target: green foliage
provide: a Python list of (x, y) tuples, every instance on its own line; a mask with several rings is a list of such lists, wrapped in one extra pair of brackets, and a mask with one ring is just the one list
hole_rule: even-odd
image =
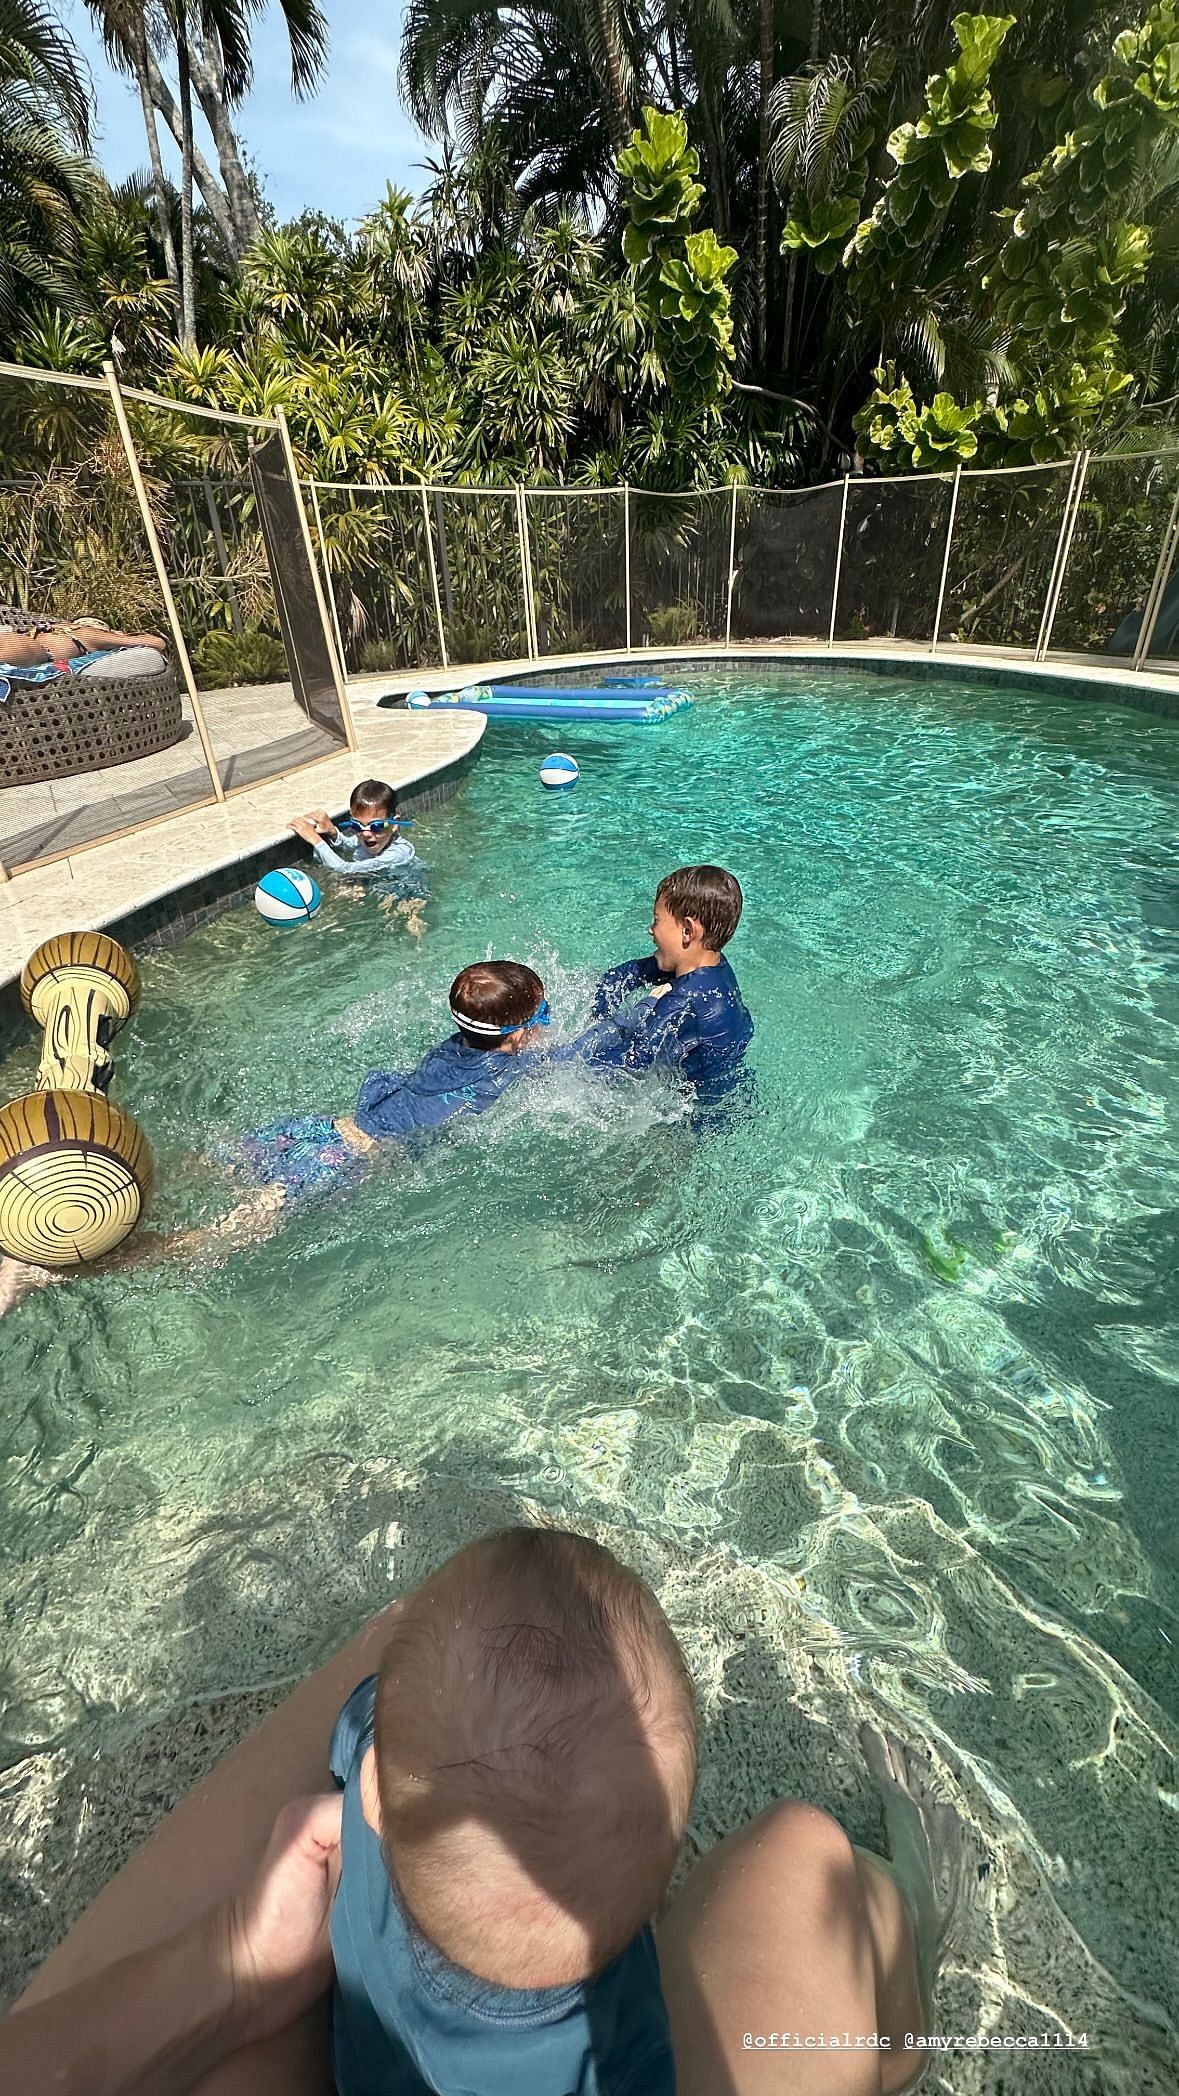
[(1079, 100), (1072, 127), (1024, 184), (1025, 199), (1020, 208), (1002, 214), (1008, 233), (982, 280), (998, 315), (1011, 329), (1035, 333), (1054, 355), (1112, 365), (1118, 352), (1116, 332), (1130, 289), (1143, 279), (1150, 257), (1150, 231), (1123, 213), (1138, 193), (1152, 153), (1165, 133), (1179, 131), (1179, 5), (1176, 0), (1158, 0), (1139, 30), (1127, 30), (1116, 39), (1110, 67)]
[(690, 226), (705, 190), (697, 180), (699, 157), (687, 143), (687, 123), (680, 113), (666, 115), (648, 106), (629, 146), (618, 155), (617, 167), (624, 183), (628, 219), (623, 238), (623, 254), (634, 272), (639, 306), (672, 394), (708, 410), (728, 388), (733, 354), (733, 331), (727, 278), (737, 258), (735, 250), (721, 244), (711, 228), (692, 233)]
[(654, 641), (663, 645), (685, 645), (700, 635), (700, 616), (696, 605), (690, 601), (681, 601), (649, 611), (646, 616), (646, 624)]
[(998, 119), (989, 86), (990, 74), (1015, 17), (960, 14), (952, 25), (961, 56), (925, 86), (925, 111), (917, 121), (900, 124), (888, 138), (888, 151), (898, 169), (885, 186), (870, 216), (861, 222), (848, 249), (852, 289), (861, 299), (882, 282), (891, 290), (911, 280), (954, 199), (956, 187), (966, 175), (983, 175), (992, 163), (991, 135)]
[(96, 172), (82, 156), (88, 137), (89, 105), (81, 58), (51, 9), (34, 0), (0, 0), (0, 336), (15, 325), (30, 303), (39, 298), (70, 303), (69, 266), (74, 250), (74, 227), (96, 182)]
[(947, 393), (940, 391), (928, 405), (918, 405), (907, 379), (898, 377), (892, 368), (877, 370), (875, 391), (853, 420), (863, 455), (880, 462), (887, 472), (943, 470), (974, 459), (979, 449), (978, 419), (982, 412), (977, 403), (962, 407)]
[(213, 628), (203, 634), (192, 650), (192, 659), (198, 685), (202, 690), (285, 680), (289, 674), (285, 648), (277, 637), (256, 627), (241, 631)]
[(894, 54), (885, 46), (867, 51), (855, 64), (841, 57), (778, 83), (771, 96), (769, 113), (772, 130), (771, 165), (775, 180), (789, 194), (790, 210), (781, 237), (782, 253), (806, 255), (820, 275), (830, 275), (841, 263), (849, 235), (859, 220), (872, 155), (877, 139), (877, 114), (881, 96), (894, 72)]

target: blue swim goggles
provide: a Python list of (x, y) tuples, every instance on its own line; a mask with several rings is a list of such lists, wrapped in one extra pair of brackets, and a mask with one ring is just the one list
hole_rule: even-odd
[(365, 830), (379, 833), (387, 830), (414, 826), (413, 819), (396, 816), (391, 816), (364, 823), (354, 818), (348, 817), (341, 819), (334, 825), (339, 832), (359, 832)]
[(549, 1002), (545, 997), (534, 1015), (529, 1019), (504, 1026), (499, 1026), (489, 1022), (472, 1019), (459, 1012), (453, 1005), (449, 1007), (452, 1019), (463, 1031), (491, 1038), (508, 1036), (528, 1027), (549, 1025), (551, 1018)]

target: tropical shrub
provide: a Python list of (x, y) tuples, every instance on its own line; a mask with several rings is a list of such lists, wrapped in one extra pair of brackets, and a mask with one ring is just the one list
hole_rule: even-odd
[(198, 685), (204, 690), (285, 680), (290, 675), (285, 648), (277, 636), (252, 626), (241, 631), (212, 628), (201, 635), (190, 653)]
[(728, 276), (737, 258), (735, 250), (722, 245), (711, 228), (693, 233), (690, 229), (705, 189), (698, 181), (699, 157), (687, 144), (687, 123), (679, 112), (667, 116), (648, 106), (629, 146), (618, 155), (617, 166), (623, 181), (627, 222), (623, 237), (623, 254), (634, 273), (640, 307), (671, 391), (702, 408), (712, 407), (728, 387), (734, 352)]

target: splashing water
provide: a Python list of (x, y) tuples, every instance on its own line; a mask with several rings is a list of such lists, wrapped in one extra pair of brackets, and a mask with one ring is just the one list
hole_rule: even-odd
[[(446, 1030), (448, 982), (472, 958), (510, 954), (540, 969), (561, 1032), (583, 1021), (597, 968), (644, 949), (656, 879), (689, 859), (718, 859), (741, 877), (747, 912), (729, 953), (756, 1021), (754, 1104), (729, 1127), (705, 1136), (660, 1080), (619, 1087), (567, 1068), (516, 1088), (491, 1115), (452, 1128), (222, 1265), (164, 1265), (47, 1290), (0, 1326), (5, 1647), (1, 1688), (13, 1979), (168, 1799), (255, 1710), (248, 1696), (301, 1669), (454, 1543), (504, 1518), (568, 1519), (612, 1540), (656, 1581), (700, 1681), (707, 1740), (697, 1831), (706, 1840), (784, 1788), (828, 1804), (860, 1839), (879, 1839), (879, 1804), (857, 1740), (869, 1719), (923, 1750), (975, 1846), (977, 1883), (938, 2027), (1087, 2031), (1101, 2059), (1053, 2059), (1051, 2088), (1170, 2089), (1179, 2082), (1177, 1435), (1179, 1186), (1179, 726), (1128, 710), (1007, 690), (802, 670), (699, 678), (697, 707), (652, 731), (562, 726), (582, 776), (575, 794), (545, 795), (535, 773), (552, 737), (543, 725), (495, 726), (462, 792), (414, 833), (434, 886), (420, 946), (372, 895), (333, 890), (310, 928), (276, 935), (246, 907), (145, 963), (143, 1006), (118, 1048), (118, 1094), (148, 1130), (160, 1171), (159, 1221), (207, 1219), (230, 1198), (208, 1160), (220, 1141), (285, 1112), (347, 1109), (368, 1066), (405, 1067)], [(0, 1067), (5, 1097), (32, 1080), (31, 1040)], [(986, 2090), (986, 2064), (964, 2061), (944, 2086)]]

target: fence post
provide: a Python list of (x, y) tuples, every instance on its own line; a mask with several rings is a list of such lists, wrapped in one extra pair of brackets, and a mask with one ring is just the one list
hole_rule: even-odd
[(436, 561), (434, 551), (432, 526), (426, 486), (424, 481), (421, 487), (422, 507), (432, 591), (437, 621), (442, 667), (448, 669), (449, 665)]
[(224, 801), (225, 795), (175, 602), (159, 538), (151, 511), (114, 364), (107, 359), (103, 368), (144, 529), (172, 634), (177, 660), (187, 692), (215, 798), (219, 802)]
[(843, 486), (839, 533), (834, 574), (828, 641), (828, 650), (833, 649), (834, 643), (838, 599), (850, 476), (846, 473), (843, 477)]
[(328, 565), (321, 510), (316, 482), (312, 478), (309, 483), (320, 553), (320, 557), (327, 600), (341, 665), (347, 675), (346, 658), (333, 585)]
[(952, 541), (962, 473), (962, 465), (960, 459), (955, 468), (947, 525), (946, 538), (931, 645), (931, 654), (937, 652), (949, 567)]
[(341, 663), (337, 656), (312, 543), (285, 410), (280, 404), (275, 415), (311, 575), (312, 585), (332, 671), (348, 749), (356, 751), (357, 739), (347, 694), (345, 679)]
[(1148, 657), (1159, 615), (1170, 578), (1176, 553), (1179, 548), (1179, 486), (1177, 488), (1167, 527), (1163, 539), (1154, 577), (1144, 606), (1138, 641), (1136, 645), (1131, 667), (1133, 671), (1140, 671)]
[(735, 481), (732, 486), (732, 502), (730, 526), (729, 559), (725, 644), (728, 649), (731, 644), (731, 633), (733, 590), (735, 574), (735, 549), (738, 487)]
[(624, 567), (626, 652), (632, 653), (631, 569), (630, 500), (630, 483), (624, 483)]
[(522, 484), (517, 484), (516, 490), (525, 615), (530, 658), (536, 660), (539, 655), (536, 625), (535, 603), (532, 580), (530, 543), (526, 513), (526, 499)]
[(1079, 505), (1078, 475), (1083, 486), (1084, 473), (1087, 469), (1088, 452), (1079, 452), (1074, 459), (1055, 553), (1033, 658), (1037, 663), (1044, 658), (1054, 622), (1060, 584), (1070, 545), (1075, 518), (1074, 494)]

